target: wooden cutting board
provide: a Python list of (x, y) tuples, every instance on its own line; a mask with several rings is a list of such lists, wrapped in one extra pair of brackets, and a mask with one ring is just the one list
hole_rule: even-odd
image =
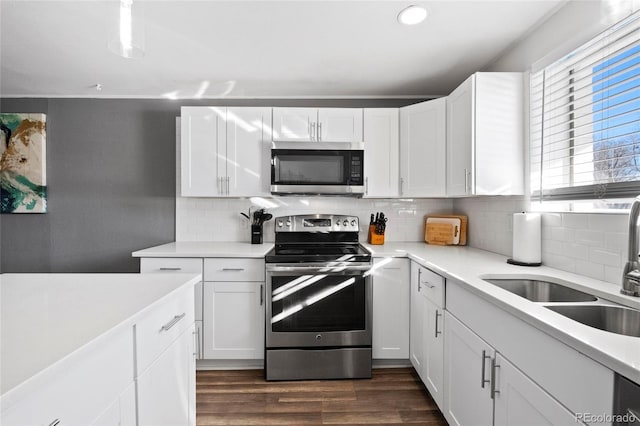
[(459, 244), (460, 232), (460, 224), (461, 222), (459, 218), (442, 218), (430, 217), (426, 219), (425, 234), (425, 241), (430, 244), (443, 245), (455, 245)]
[(426, 217), (425, 222), (425, 242), (438, 245), (466, 245), (467, 217), (463, 215), (435, 215)]

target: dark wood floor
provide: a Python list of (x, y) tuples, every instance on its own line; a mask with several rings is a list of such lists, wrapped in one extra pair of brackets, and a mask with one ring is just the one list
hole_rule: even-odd
[(294, 425), (347, 424), (351, 425), (392, 424), (406, 424), (447, 425), (445, 420), (413, 369), (375, 369), (371, 380), (300, 381), (292, 382), (264, 382), (263, 370), (221, 371), (197, 371), (197, 425), (273, 425), (277, 424)]

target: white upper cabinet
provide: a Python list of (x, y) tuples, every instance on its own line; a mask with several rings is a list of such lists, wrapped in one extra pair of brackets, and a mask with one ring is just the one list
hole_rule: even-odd
[(181, 107), (181, 195), (197, 197), (250, 196), (268, 196), (270, 175), (268, 134), (267, 130), (271, 120), (271, 108), (249, 107)]
[(257, 107), (231, 107), (227, 109), (226, 121), (228, 196), (269, 196), (270, 170), (270, 139), (264, 130), (270, 125), (271, 117), (271, 108)]
[(225, 123), (226, 109), (213, 107), (181, 107), (181, 196), (188, 196), (201, 197), (222, 195), (223, 185), (221, 181), (221, 176), (226, 176), (226, 127)]
[(325, 142), (362, 142), (363, 138), (363, 110), (358, 108), (320, 108), (318, 111), (317, 140)]
[(273, 108), (273, 140), (284, 141), (315, 141), (315, 135), (317, 116), (317, 108)]
[(523, 118), (523, 77), (521, 73), (475, 73), (451, 93), (447, 99), (447, 196), (458, 197), (481, 195), (518, 195), (523, 193), (524, 176), (523, 161)]
[(446, 195), (446, 98), (441, 98), (401, 108), (400, 113), (400, 196), (409, 197), (441, 197)]
[(273, 108), (273, 141), (296, 142), (362, 142), (363, 130), (363, 110), (358, 108)]
[(369, 108), (364, 110), (364, 141), (365, 159), (364, 163), (365, 185), (365, 197), (398, 197), (399, 161), (399, 110), (395, 108)]

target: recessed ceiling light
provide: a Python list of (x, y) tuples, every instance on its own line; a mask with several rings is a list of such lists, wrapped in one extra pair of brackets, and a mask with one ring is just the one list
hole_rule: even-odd
[(401, 11), (398, 15), (398, 21), (405, 25), (415, 25), (425, 20), (427, 16), (427, 10), (421, 6), (411, 5)]

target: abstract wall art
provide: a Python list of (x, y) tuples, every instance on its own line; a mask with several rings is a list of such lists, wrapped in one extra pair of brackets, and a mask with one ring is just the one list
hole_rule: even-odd
[(45, 213), (47, 192), (46, 181), (46, 114), (0, 113), (0, 213)]

